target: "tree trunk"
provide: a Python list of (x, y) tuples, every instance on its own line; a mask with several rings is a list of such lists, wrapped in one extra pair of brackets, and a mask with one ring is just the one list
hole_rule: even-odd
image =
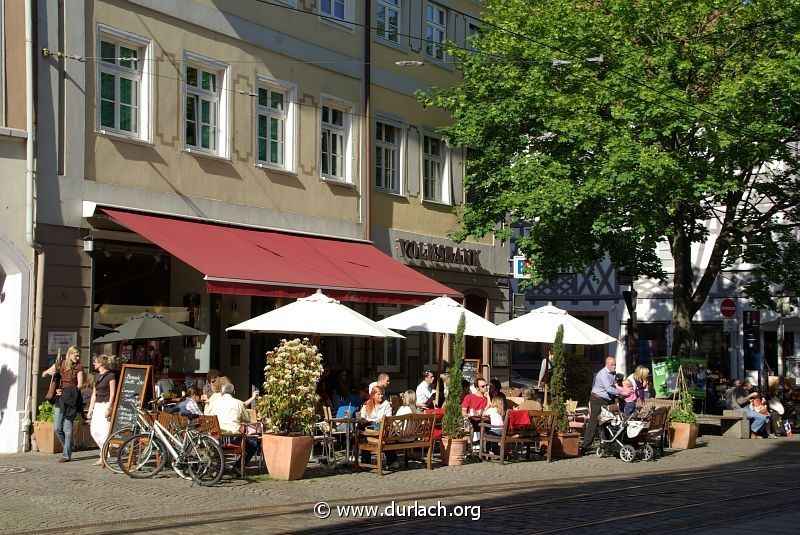
[(673, 322), (672, 326), (673, 338), (671, 356), (691, 357), (693, 345), (692, 319), (696, 311), (692, 303), (693, 281), (694, 276), (692, 267), (691, 250), (691, 242), (685, 234), (679, 231), (670, 241), (675, 268), (673, 280)]

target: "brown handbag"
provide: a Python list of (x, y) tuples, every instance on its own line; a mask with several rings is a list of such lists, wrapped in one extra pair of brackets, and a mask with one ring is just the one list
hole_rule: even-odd
[(51, 402), (55, 399), (56, 395), (56, 391), (60, 382), (60, 368), (62, 359), (61, 352), (61, 348), (59, 348), (56, 359), (54, 364), (55, 368), (55, 372), (52, 377), (47, 393), (45, 396), (45, 401)]

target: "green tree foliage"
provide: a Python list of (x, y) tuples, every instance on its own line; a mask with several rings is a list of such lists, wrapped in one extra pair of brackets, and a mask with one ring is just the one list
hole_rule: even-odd
[(464, 421), (461, 408), (461, 386), (463, 379), (463, 375), (462, 368), (464, 360), (464, 346), (465, 314), (462, 313), (457, 328), (455, 338), (453, 358), (449, 370), (449, 383), (447, 396), (445, 401), (444, 414), (442, 421), (442, 434), (451, 438), (461, 438), (464, 434)]
[(566, 381), (566, 366), (563, 343), (564, 327), (560, 324), (553, 344), (552, 373), (549, 388), (550, 395), (549, 410), (556, 412), (556, 431), (565, 433), (570, 431), (569, 422), (565, 403)]
[[(487, 0), (479, 38), (471, 42), (477, 52), (452, 47), (448, 49), (463, 71), (463, 81), (452, 88), (435, 89), (419, 98), (426, 104), (451, 111), (455, 123), (442, 131), (451, 143), (475, 149), (467, 161), (466, 199), (455, 240), (492, 233), (508, 238), (507, 221), (531, 223), (531, 233), (519, 239), (520, 250), (532, 260), (532, 283), (554, 279), (558, 273), (582, 269), (609, 256), (615, 265), (634, 277), (648, 277), (670, 283), (673, 293), (674, 354), (691, 351), (691, 322), (722, 270), (740, 261), (757, 264), (745, 289), (757, 306), (772, 307), (775, 293), (796, 293), (800, 284), (800, 261), (797, 166), (800, 111), (800, 0), (694, 0), (604, 0), (596, 3), (565, 0)], [(656, 251), (659, 243), (667, 242), (675, 265), (666, 272)], [(705, 243), (704, 255), (693, 260), (692, 247)], [(713, 223), (717, 239), (708, 231)]]

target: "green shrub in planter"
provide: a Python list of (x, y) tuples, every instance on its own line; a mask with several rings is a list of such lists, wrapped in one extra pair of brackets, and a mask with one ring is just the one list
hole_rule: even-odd
[(45, 401), (39, 405), (37, 411), (37, 416), (36, 420), (43, 422), (53, 422), (54, 418), (54, 405), (48, 401)]

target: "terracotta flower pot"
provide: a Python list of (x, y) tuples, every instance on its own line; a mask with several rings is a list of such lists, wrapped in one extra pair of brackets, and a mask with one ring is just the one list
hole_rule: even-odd
[(552, 456), (560, 458), (578, 457), (579, 453), (579, 443), (581, 434), (576, 432), (559, 433), (554, 434)]
[(53, 421), (46, 422), (40, 421), (36, 421), (34, 424), (34, 436), (36, 441), (36, 445), (39, 452), (52, 454), (55, 453), (61, 453), (63, 450), (61, 444), (55, 434)]
[(269, 473), (273, 478), (281, 480), (297, 480), (302, 478), (308, 464), (313, 444), (313, 436), (287, 436), (271, 434), (263, 434), (262, 441), (263, 457)]
[(699, 424), (695, 423), (671, 422), (669, 430), (670, 444), (672, 448), (681, 449), (691, 449), (695, 447), (696, 439), (699, 433)]
[(445, 466), (459, 466), (463, 464), (468, 444), (468, 440), (465, 436), (464, 438), (443, 438), (442, 441), (441, 464)]

